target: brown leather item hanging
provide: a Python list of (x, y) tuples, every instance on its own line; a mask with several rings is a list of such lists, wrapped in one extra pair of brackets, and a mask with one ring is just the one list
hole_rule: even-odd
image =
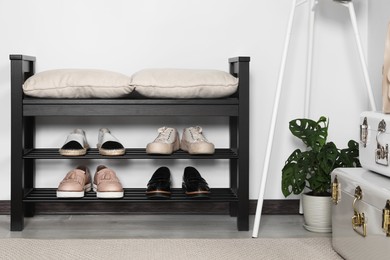
[(382, 71), (383, 76), (382, 85), (383, 113), (390, 113), (390, 25), (389, 23), (388, 29), (386, 42), (384, 56), (384, 60), (383, 73)]

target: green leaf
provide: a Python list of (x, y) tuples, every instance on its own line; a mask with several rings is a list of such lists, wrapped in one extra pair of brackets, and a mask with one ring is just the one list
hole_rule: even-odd
[(328, 127), (327, 118), (321, 116), (317, 122), (309, 119), (296, 119), (289, 122), (289, 128), (292, 134), (303, 141), (308, 147), (307, 151), (296, 150), (288, 157), (282, 170), (282, 194), (286, 197), (292, 194), (301, 194), (305, 187), (311, 190), (313, 195), (327, 194), (330, 190), (331, 182), (331, 172), (338, 167), (361, 167), (359, 159), (359, 144), (353, 140), (348, 141), (348, 147), (344, 149), (339, 150), (333, 142), (326, 142), (328, 134)]
[(320, 152), (317, 157), (319, 165), (319, 168), (324, 171), (325, 174), (330, 174), (330, 173), (334, 168), (335, 163), (337, 158), (338, 158), (338, 150), (336, 146), (333, 142), (328, 142), (330, 143), (325, 144)]
[(307, 152), (302, 153), (298, 148), (291, 154), (287, 160), (285, 165), (282, 170), (282, 192), (285, 197), (289, 196), (291, 193), (296, 194), (300, 194), (306, 186), (306, 179), (307, 171), (306, 171), (308, 163), (307, 158)]
[(302, 140), (307, 146), (316, 151), (319, 151), (326, 142), (328, 134), (328, 128), (327, 119), (322, 116), (317, 122), (310, 119), (296, 119), (289, 122), (289, 128), (292, 134)]
[(361, 167), (361, 165), (359, 159), (359, 145), (356, 141), (352, 140), (351, 139), (348, 143), (348, 148), (342, 149), (341, 148), (339, 156), (337, 159), (335, 168), (340, 167)]

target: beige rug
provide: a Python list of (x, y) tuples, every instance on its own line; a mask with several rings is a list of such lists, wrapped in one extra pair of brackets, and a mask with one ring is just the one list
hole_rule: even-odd
[(93, 260), (102, 259), (110, 260), (119, 259), (162, 260), (166, 259), (173, 260), (188, 260), (195, 259), (199, 260), (212, 259), (224, 260), (233, 259), (249, 259), (253, 260), (262, 259), (272, 260), (273, 259), (281, 260), (286, 259), (311, 259), (322, 260), (342, 259), (332, 250), (330, 238), (279, 239), (247, 238), (249, 239), (103, 239), (75, 239), (59, 240), (11, 238), (12, 239), (0, 239), (0, 259), (40, 259), (38, 260), (51, 259), (61, 260), (64, 259), (89, 259)]

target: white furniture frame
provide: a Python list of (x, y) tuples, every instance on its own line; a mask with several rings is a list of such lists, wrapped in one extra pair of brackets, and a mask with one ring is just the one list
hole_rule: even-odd
[[(275, 130), (276, 121), (279, 108), (279, 103), (283, 80), (290, 39), (295, 12), (297, 7), (305, 3), (309, 4), (310, 11), (308, 31), (308, 49), (307, 62), (306, 81), (305, 98), (304, 117), (309, 117), (310, 97), (310, 89), (312, 74), (312, 67), (314, 35), (315, 13), (318, 0), (304, 0), (300, 2), (296, 0), (292, 0), (291, 9), (285, 38), (285, 42), (279, 74), (275, 98), (268, 140), (266, 153), (260, 187), (254, 224), (252, 237), (254, 238), (258, 237), (265, 190), (272, 147)], [(370, 104), (371, 110), (376, 112), (376, 107), (368, 72), (357, 25), (355, 10), (352, 0), (333, 0), (346, 8), (348, 8), (358, 50), (366, 86)], [(299, 212), (302, 214), (301, 202)]]

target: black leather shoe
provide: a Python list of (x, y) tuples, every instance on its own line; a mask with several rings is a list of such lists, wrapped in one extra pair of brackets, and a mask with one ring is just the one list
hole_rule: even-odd
[(183, 177), (182, 188), (187, 196), (190, 198), (202, 199), (206, 199), (209, 198), (210, 191), (209, 187), (207, 183), (201, 176), (199, 172), (193, 167), (186, 167), (184, 171)]
[(170, 198), (171, 194), (170, 185), (171, 184), (170, 177), (170, 172), (169, 168), (165, 167), (159, 167), (154, 173), (149, 181), (147, 185), (146, 196), (151, 199), (165, 199)]

